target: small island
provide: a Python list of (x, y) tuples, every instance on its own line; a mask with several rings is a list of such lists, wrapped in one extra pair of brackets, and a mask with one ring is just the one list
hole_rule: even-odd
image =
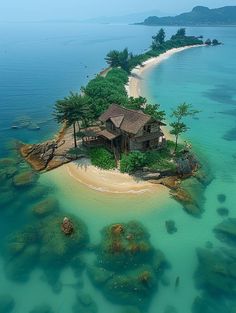
[(131, 86), (133, 80), (138, 79), (135, 70), (160, 63), (163, 56), (169, 56), (175, 53), (189, 48), (206, 46), (201, 38), (186, 35), (185, 29), (181, 28), (168, 41), (163, 28), (152, 38), (151, 49), (144, 54), (134, 55), (129, 52), (127, 48), (122, 51), (111, 50), (105, 57), (109, 67), (103, 71), (94, 79), (89, 82), (86, 87), (82, 88), (80, 94), (71, 92), (67, 97), (56, 102), (54, 109), (54, 116), (58, 123), (63, 125), (62, 129), (54, 140), (48, 141), (43, 143), (30, 145), (22, 144), (20, 150), (22, 155), (36, 171), (48, 171), (75, 160), (91, 160), (86, 163), (108, 171), (117, 171), (131, 175), (137, 180), (147, 181), (153, 184), (161, 184), (169, 188), (176, 199), (185, 205), (186, 210), (191, 214), (198, 215), (200, 211), (200, 207), (193, 199), (189, 192), (181, 186), (181, 182), (192, 175), (202, 182), (206, 177), (198, 170), (202, 167), (191, 150), (191, 144), (180, 142), (180, 136), (188, 130), (185, 120), (186, 117), (192, 117), (199, 112), (190, 105), (184, 102), (174, 109), (170, 117), (171, 122), (167, 128), (165, 111), (161, 109), (159, 104), (151, 104), (139, 94), (132, 96)]

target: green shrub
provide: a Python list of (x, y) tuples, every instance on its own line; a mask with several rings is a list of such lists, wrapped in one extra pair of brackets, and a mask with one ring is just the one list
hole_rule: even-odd
[(104, 148), (93, 148), (89, 151), (89, 155), (91, 160), (92, 165), (93, 165), (106, 170), (114, 169), (116, 166), (115, 160), (113, 154)]
[(135, 151), (130, 153), (127, 155), (123, 154), (121, 158), (120, 165), (120, 171), (123, 173), (132, 173), (139, 169), (140, 169), (146, 165), (147, 163), (146, 157), (145, 153), (139, 152), (140, 151)]

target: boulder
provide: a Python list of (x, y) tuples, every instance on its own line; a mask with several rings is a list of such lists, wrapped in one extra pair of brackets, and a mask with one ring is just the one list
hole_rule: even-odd
[(191, 175), (193, 171), (195, 171), (198, 167), (198, 162), (194, 156), (194, 155), (188, 152), (187, 152), (183, 154), (181, 158), (179, 158), (176, 160), (177, 168), (177, 173), (182, 176), (189, 175)]
[(159, 173), (145, 173), (142, 175), (142, 179), (145, 180), (157, 180), (161, 178), (161, 174)]
[(53, 158), (55, 149), (57, 148), (57, 143), (54, 141), (48, 141), (40, 144), (28, 145), (23, 145), (20, 150), (23, 157), (32, 165), (34, 169), (39, 170), (37, 171), (43, 170), (46, 168), (50, 160)]
[(74, 229), (72, 221), (71, 221), (66, 217), (64, 217), (61, 227), (62, 231), (65, 235), (71, 235), (73, 233)]

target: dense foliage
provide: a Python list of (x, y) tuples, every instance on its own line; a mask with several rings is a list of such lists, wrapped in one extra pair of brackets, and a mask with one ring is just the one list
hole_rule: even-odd
[(163, 120), (165, 117), (165, 112), (161, 110), (159, 104), (148, 104), (145, 98), (140, 97), (136, 99), (128, 97), (125, 87), (128, 81), (128, 75), (132, 69), (146, 61), (152, 57), (156, 57), (170, 49), (191, 45), (202, 44), (203, 42), (197, 38), (186, 36), (186, 32), (183, 28), (178, 30), (171, 40), (165, 41), (165, 32), (163, 28), (153, 37), (153, 41), (150, 50), (143, 54), (135, 55), (129, 52), (127, 48), (122, 51), (113, 50), (108, 53), (106, 57), (106, 61), (110, 65), (111, 69), (105, 77), (98, 75), (95, 79), (91, 80), (83, 90), (84, 94), (89, 98), (90, 107), (92, 114), (91, 119), (95, 120), (113, 103), (119, 104), (130, 109), (140, 110), (156, 119)]
[(103, 112), (108, 108), (110, 104), (114, 103), (122, 105), (122, 104), (126, 103), (128, 97), (126, 92), (125, 85), (128, 81), (128, 74), (123, 70), (119, 68), (114, 68), (108, 73), (106, 77), (98, 76), (95, 79), (91, 80), (83, 91), (90, 99), (90, 107), (93, 113), (93, 119), (96, 120), (101, 114)]
[[(138, 170), (143, 169), (141, 168), (146, 167), (152, 171), (170, 171), (175, 172), (176, 168), (176, 165), (173, 159), (173, 154), (175, 150), (175, 143), (172, 141), (167, 141), (167, 144), (165, 148), (159, 151), (155, 150), (144, 152), (135, 151), (130, 153), (127, 155), (123, 154), (121, 159), (120, 166), (120, 171), (124, 173), (125, 172), (131, 174)], [(180, 156), (184, 148), (184, 145), (179, 144), (175, 156)]]
[[(185, 28), (180, 28), (175, 35), (172, 36), (170, 40), (165, 41), (165, 36), (166, 38), (165, 32), (162, 27), (157, 34), (152, 37), (153, 40), (151, 46), (151, 50), (150, 50), (143, 54), (135, 55), (129, 53), (127, 49), (120, 52), (115, 50), (108, 53), (106, 60), (109, 65), (113, 67), (120, 67), (129, 73), (132, 69), (146, 61), (151, 57), (155, 57), (173, 48), (178, 48), (184, 46), (188, 46), (192, 45), (203, 44), (202, 40), (196, 37), (192, 36), (186, 36), (186, 32)], [(125, 57), (125, 61), (120, 62), (119, 59), (120, 58), (123, 60)]]
[(106, 170), (114, 169), (116, 166), (115, 160), (113, 154), (104, 148), (93, 148), (89, 150), (89, 154), (91, 161), (92, 165), (93, 165)]
[(135, 151), (128, 154), (129, 155), (124, 154), (122, 155), (120, 163), (120, 171), (123, 173), (132, 173), (139, 169), (143, 168), (146, 164), (146, 156), (144, 153), (137, 151)]

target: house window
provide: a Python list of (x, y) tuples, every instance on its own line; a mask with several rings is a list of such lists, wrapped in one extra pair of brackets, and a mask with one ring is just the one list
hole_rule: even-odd
[(144, 131), (148, 133), (152, 132), (151, 131), (151, 125), (145, 125), (144, 127)]

